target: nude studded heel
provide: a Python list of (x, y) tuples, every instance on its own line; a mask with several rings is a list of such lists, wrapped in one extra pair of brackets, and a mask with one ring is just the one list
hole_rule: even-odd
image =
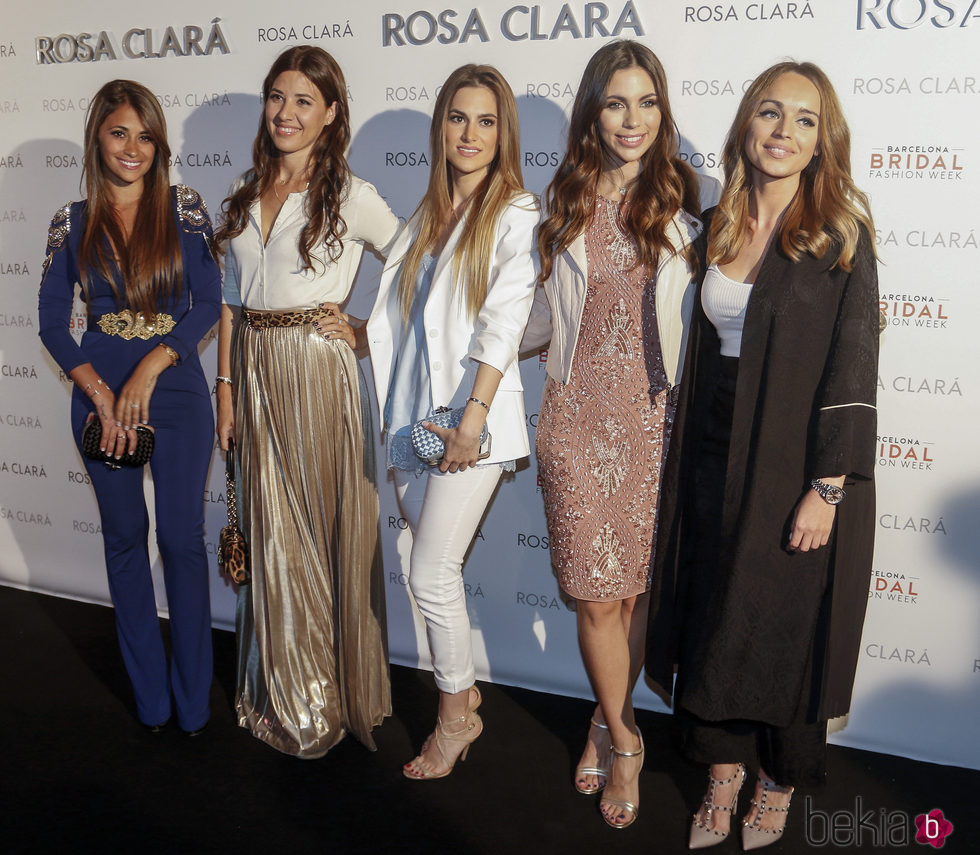
[[(782, 787), (769, 780), (759, 779), (763, 790), (760, 801), (751, 800), (751, 805), (757, 808), (756, 815), (752, 822), (743, 819), (742, 834), (742, 843), (744, 851), (749, 851), (769, 845), (778, 841), (782, 836), (784, 832), (790, 804), (788, 801), (784, 807), (776, 807), (768, 804), (768, 796), (770, 792), (787, 793), (792, 797), (793, 787)], [(782, 822), (778, 828), (764, 828), (761, 824), (766, 813), (782, 813)]]
[[(722, 780), (715, 779), (709, 774), (709, 788), (705, 795), (702, 807), (706, 809), (701, 819), (701, 808), (694, 816), (691, 826), (689, 838), (689, 849), (701, 849), (719, 844), (729, 836), (730, 829), (723, 832), (711, 828), (711, 821), (713, 813), (719, 811), (733, 815), (736, 807), (739, 793), (746, 777), (746, 770), (744, 765), (739, 763), (734, 774), (729, 778)], [(716, 787), (725, 786), (732, 783), (738, 780), (738, 786), (732, 796), (730, 804), (726, 805), (716, 804), (715, 795)]]

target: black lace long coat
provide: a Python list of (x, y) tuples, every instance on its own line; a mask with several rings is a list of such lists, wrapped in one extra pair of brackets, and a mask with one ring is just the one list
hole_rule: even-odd
[[(786, 727), (804, 702), (807, 721), (843, 715), (849, 707), (867, 601), (875, 531), (876, 404), (879, 317), (876, 263), (869, 237), (864, 235), (850, 274), (810, 255), (795, 263), (773, 241), (751, 293), (743, 332), (720, 534), (719, 581), (711, 593), (710, 630), (699, 635), (698, 649), (678, 651), (686, 594), (685, 559), (697, 534), (685, 513), (694, 455), (720, 361), (719, 338), (703, 311), (698, 287), (674, 433), (663, 478), (646, 659), (647, 674), (665, 697), (671, 695), (671, 679), (681, 651), (677, 702), (705, 720), (749, 719)], [(830, 545), (814, 552), (793, 554), (786, 550), (788, 527), (795, 507), (813, 478), (843, 475), (847, 477)], [(703, 270), (709, 226), (697, 244)]]

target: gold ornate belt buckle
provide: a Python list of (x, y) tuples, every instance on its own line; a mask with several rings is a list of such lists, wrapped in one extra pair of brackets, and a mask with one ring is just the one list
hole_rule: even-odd
[(98, 320), (98, 326), (107, 335), (119, 336), (125, 340), (136, 338), (147, 340), (155, 336), (163, 336), (172, 331), (176, 324), (172, 316), (166, 313), (156, 314), (149, 323), (142, 313), (133, 313), (129, 308), (117, 313), (107, 313)]

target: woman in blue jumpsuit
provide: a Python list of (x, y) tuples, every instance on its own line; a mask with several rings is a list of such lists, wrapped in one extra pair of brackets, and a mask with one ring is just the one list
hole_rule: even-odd
[[(173, 699), (179, 726), (188, 733), (200, 732), (208, 720), (212, 662), (208, 570), (204, 539), (203, 495), (211, 453), (213, 422), (209, 391), (198, 357), (197, 345), (218, 318), (220, 309), (220, 274), (210, 249), (211, 225), (202, 199), (192, 188), (169, 185), (169, 151), (163, 114), (152, 92), (130, 81), (111, 81), (93, 99), (86, 122), (84, 166), (87, 199), (59, 208), (51, 222), (39, 296), (39, 335), (52, 356), (74, 383), (71, 411), (72, 432), (80, 449), (83, 426), (94, 417), (102, 421), (102, 447), (117, 458), (136, 446), (136, 424), (148, 424), (155, 433), (155, 448), (150, 464), (154, 486), (157, 541), (162, 560), (170, 618), (171, 659), (168, 666), (155, 603), (147, 545), (149, 520), (144, 497), (142, 468), (115, 468), (84, 458), (100, 510), (109, 585), (122, 655), (134, 690), (139, 720), (154, 731), (170, 720)], [(88, 327), (78, 343), (68, 329), (76, 283), (80, 284), (88, 312)]]

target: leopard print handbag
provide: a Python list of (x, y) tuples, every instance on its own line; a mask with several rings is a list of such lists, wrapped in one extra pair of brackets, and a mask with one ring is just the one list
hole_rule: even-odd
[(235, 455), (233, 442), (229, 442), (229, 446), (226, 457), (226, 497), (228, 517), (228, 525), (222, 528), (219, 536), (218, 565), (229, 578), (237, 585), (245, 585), (250, 582), (249, 551), (246, 539), (238, 524), (237, 499), (235, 480)]

